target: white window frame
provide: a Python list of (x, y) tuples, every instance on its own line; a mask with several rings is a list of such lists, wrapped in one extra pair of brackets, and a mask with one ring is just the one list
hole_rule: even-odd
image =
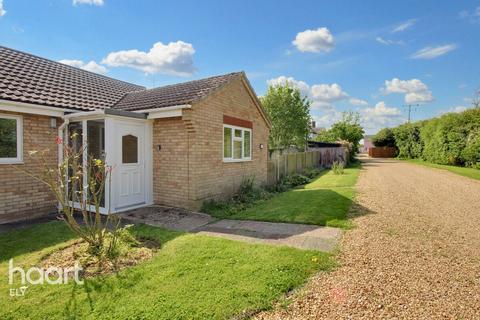
[(18, 115), (1, 114), (0, 112), (0, 118), (7, 119), (11, 119), (16, 120), (17, 148), (17, 156), (14, 158), (0, 158), (0, 164), (19, 164), (23, 163), (23, 117)]
[[(252, 160), (252, 129), (248, 128), (224, 124), (222, 131), (222, 154), (223, 162), (243, 162)], [(231, 128), (231, 157), (228, 158), (224, 157), (225, 145), (225, 138), (224, 136), (225, 132), (225, 128)], [(242, 159), (237, 159), (233, 157), (234, 153), (234, 141), (241, 141), (242, 145)], [(244, 138), (244, 134), (247, 130), (250, 134), (250, 156), (245, 158)], [(235, 130), (241, 130), (243, 136), (239, 137), (235, 137)]]

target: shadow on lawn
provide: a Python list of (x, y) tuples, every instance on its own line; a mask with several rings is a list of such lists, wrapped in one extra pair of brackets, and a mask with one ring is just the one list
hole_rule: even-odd
[(204, 231), (219, 234), (232, 235), (262, 240), (280, 240), (300, 236), (316, 237), (328, 239), (338, 236), (338, 231), (324, 228), (326, 226), (348, 229), (354, 225), (350, 218), (376, 213), (371, 210), (362, 206), (340, 192), (350, 192), (347, 190), (338, 192), (330, 189), (297, 189), (289, 192), (280, 194), (275, 197), (246, 210), (237, 213), (221, 221), (207, 225), (196, 230), (200, 232)]
[(5, 261), (20, 255), (37, 251), (50, 247), (75, 238), (74, 235), (62, 221), (49, 221), (51, 222), (33, 224), (28, 226), (10, 230), (0, 234), (0, 246), (2, 249), (0, 252), (0, 262)]

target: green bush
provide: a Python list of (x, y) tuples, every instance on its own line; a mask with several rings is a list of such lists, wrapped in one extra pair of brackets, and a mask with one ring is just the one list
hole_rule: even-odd
[(401, 125), (397, 127), (392, 130), (394, 136), (395, 144), (398, 150), (398, 157), (406, 159), (420, 158), (422, 154), (423, 146), (420, 136), (420, 130), (422, 126), (423, 122), (418, 122), (416, 123), (408, 123)]
[[(480, 108), (474, 108), (460, 113), (449, 113), (437, 118), (414, 123), (409, 123), (398, 126), (392, 130), (396, 146), (399, 151), (398, 157), (403, 158), (420, 158), (426, 161), (439, 164), (473, 167), (480, 169)], [(381, 134), (379, 131), (378, 135), (382, 136), (386, 131)]]
[(321, 169), (317, 168), (308, 168), (303, 171), (303, 175), (309, 178), (310, 179), (312, 179), (318, 176), (322, 171)]
[(344, 164), (342, 162), (334, 161), (332, 165), (332, 170), (335, 175), (343, 175), (344, 173)]
[(392, 129), (388, 128), (385, 128), (381, 130), (372, 138), (372, 143), (377, 147), (395, 147), (395, 138)]
[(290, 187), (294, 187), (306, 184), (310, 182), (311, 180), (307, 177), (301, 174), (295, 173), (288, 175), (282, 180), (282, 184), (284, 184)]

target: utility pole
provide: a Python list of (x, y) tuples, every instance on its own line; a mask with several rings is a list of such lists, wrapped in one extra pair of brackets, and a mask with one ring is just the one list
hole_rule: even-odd
[(412, 107), (419, 107), (419, 104), (406, 104), (408, 105), (404, 105), (404, 107), (408, 108), (408, 123), (410, 123), (411, 119), (411, 111)]

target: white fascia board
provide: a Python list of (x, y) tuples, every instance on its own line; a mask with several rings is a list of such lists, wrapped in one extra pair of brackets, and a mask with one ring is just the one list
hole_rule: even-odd
[(181, 117), (182, 115), (182, 109), (178, 109), (174, 110), (167, 110), (163, 111), (151, 112), (148, 114), (147, 119), (157, 119), (162, 118), (177, 117)]
[(0, 111), (6, 111), (24, 113), (42, 115), (56, 117), (62, 117), (65, 112), (79, 112), (74, 110), (52, 107), (46, 106), (26, 103), (4, 100), (0, 99)]
[(81, 112), (69, 114), (68, 114), (62, 117), (65, 119), (72, 119), (70, 120), (77, 119), (82, 119), (89, 118), (97, 116), (100, 116), (105, 114), (104, 110), (95, 110), (93, 111)]
[(178, 105), (166, 107), (156, 108), (141, 110), (137, 110), (132, 112), (143, 113), (147, 113), (160, 112), (164, 111), (173, 110), (186, 109), (191, 108), (191, 105), (189, 104), (185, 104), (181, 105)]

